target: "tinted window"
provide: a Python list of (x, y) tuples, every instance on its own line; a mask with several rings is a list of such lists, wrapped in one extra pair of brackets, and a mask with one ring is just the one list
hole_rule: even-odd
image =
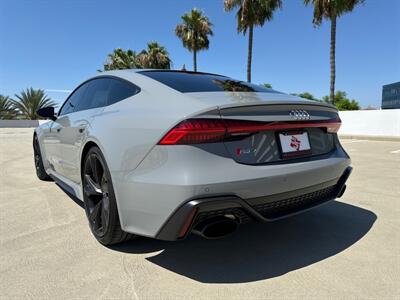
[(128, 82), (126, 82), (122, 80), (110, 79), (110, 90), (108, 102), (108, 105), (110, 105), (127, 98), (134, 95), (139, 92), (139, 88), (132, 84)]
[(231, 91), (234, 92), (258, 92), (279, 93), (271, 89), (266, 88), (260, 85), (253, 84), (218, 75), (202, 73), (171, 71), (141, 71), (140, 74), (147, 76), (160, 82), (174, 89), (184, 93), (197, 92)]
[(88, 83), (85, 83), (76, 90), (73, 93), (64, 104), (61, 108), (59, 112), (60, 117), (62, 115), (64, 115), (73, 112), (77, 105), (82, 99), (85, 93)]
[(108, 98), (110, 82), (110, 78), (100, 78), (91, 80), (87, 84), (87, 88), (84, 96), (79, 102), (76, 107), (75, 111), (79, 111), (84, 110), (100, 107), (106, 106)]

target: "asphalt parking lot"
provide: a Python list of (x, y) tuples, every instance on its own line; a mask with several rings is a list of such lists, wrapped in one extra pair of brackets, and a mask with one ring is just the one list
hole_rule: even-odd
[(32, 149), (32, 129), (10, 129), (2, 128), (0, 135), (0, 299), (20, 298), (117, 299), (246, 299), (290, 298), (313, 299), (342, 298), (400, 299), (400, 142), (357, 140), (343, 140), (343, 145), (352, 157), (354, 170), (343, 198), (298, 216), (268, 224), (251, 224), (244, 226), (232, 236), (219, 240), (207, 240), (194, 236), (182, 242), (166, 242), (140, 238), (121, 245), (108, 248), (101, 245), (92, 237), (82, 207), (52, 182), (42, 182), (37, 179), (34, 171)]

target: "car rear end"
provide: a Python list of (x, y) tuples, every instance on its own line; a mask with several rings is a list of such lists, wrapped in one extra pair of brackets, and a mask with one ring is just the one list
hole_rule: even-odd
[(219, 103), (218, 107), (188, 116), (166, 129), (158, 142), (129, 177), (119, 193), (124, 197), (134, 194), (134, 199), (125, 205), (122, 220), (123, 230), (166, 240), (179, 240), (194, 232), (209, 238), (220, 237), (233, 231), (241, 224), (254, 221), (272, 221), (305, 211), (341, 196), (345, 188), (345, 183), (351, 171), (350, 159), (341, 146), (337, 136), (341, 122), (336, 109), (332, 106), (317, 102), (307, 101), (280, 93), (224, 92), (187, 93), (188, 97), (205, 103), (213, 99)]

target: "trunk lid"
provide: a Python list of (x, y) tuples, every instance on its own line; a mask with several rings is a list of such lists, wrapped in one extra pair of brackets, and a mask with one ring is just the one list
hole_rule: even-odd
[(219, 106), (220, 108), (235, 107), (251, 105), (280, 104), (309, 104), (325, 106), (325, 107), (330, 105), (306, 99), (296, 96), (283, 93), (276, 91), (272, 91), (270, 92), (207, 92), (189, 93), (185, 93), (185, 95), (199, 102), (208, 106)]
[(233, 136), (224, 143), (229, 154), (236, 162), (246, 164), (254, 165), (285, 161), (295, 158), (315, 156), (326, 154), (335, 149), (335, 137), (336, 133), (328, 131), (324, 124), (331, 122), (340, 122), (336, 108), (330, 105), (280, 93), (199, 93), (193, 96), (198, 100), (218, 104), (220, 117), (225, 120), (249, 121), (251, 125), (257, 122), (266, 125), (265, 129), (247, 135)]

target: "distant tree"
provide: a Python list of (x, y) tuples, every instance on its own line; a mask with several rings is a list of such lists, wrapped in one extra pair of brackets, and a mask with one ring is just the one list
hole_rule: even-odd
[(188, 13), (184, 14), (181, 18), (183, 22), (182, 24), (178, 24), (175, 29), (175, 34), (182, 40), (183, 46), (193, 53), (193, 69), (196, 73), (197, 69), (197, 52), (201, 50), (209, 48), (209, 40), (208, 36), (213, 36), (212, 24), (206, 16), (198, 9), (194, 8)]
[(24, 118), (33, 120), (42, 118), (36, 114), (37, 110), (44, 107), (55, 106), (57, 105), (49, 98), (48, 98), (44, 91), (40, 89), (29, 88), (19, 94), (14, 96), (19, 100), (11, 100), (13, 108), (19, 112)]
[(262, 85), (267, 88), (268, 88), (272, 89), (272, 85), (269, 83), (263, 83)]
[(335, 61), (336, 39), (336, 26), (337, 18), (344, 14), (344, 13), (351, 12), (355, 7), (357, 5), (364, 2), (364, 0), (303, 0), (306, 5), (312, 4), (314, 7), (313, 22), (315, 26), (320, 26), (324, 18), (331, 21), (330, 46), (330, 64), (331, 68), (330, 77), (330, 101), (332, 105), (335, 97), (335, 80), (336, 74)]
[(236, 8), (238, 9), (236, 16), (237, 18), (237, 31), (246, 34), (248, 29), (248, 35), (249, 39), (248, 44), (248, 51), (247, 74), (247, 81), (251, 82), (252, 49), (253, 47), (253, 30), (255, 26), (263, 26), (266, 21), (271, 21), (273, 17), (273, 14), (276, 9), (280, 8), (282, 4), (282, 0), (224, 0), (224, 7), (225, 11), (231, 11)]
[[(343, 111), (348, 110), (360, 110), (360, 108), (359, 104), (356, 100), (347, 98), (347, 93), (343, 91), (338, 91), (335, 93), (334, 100), (334, 104), (338, 109), (339, 110)], [(330, 104), (330, 97), (328, 96), (324, 96), (322, 100)]]
[(168, 53), (165, 47), (161, 46), (156, 42), (151, 42), (147, 44), (147, 49), (143, 50), (137, 55), (136, 60), (138, 66), (139, 64), (141, 68), (158, 69), (170, 69), (171, 65), (171, 61)]
[(11, 99), (7, 96), (0, 95), (0, 119), (12, 119), (15, 115), (15, 111)]
[(126, 51), (120, 48), (113, 49), (113, 53), (109, 54), (108, 54), (106, 63), (103, 65), (104, 71), (115, 70), (128, 69), (137, 68), (141, 68), (137, 63), (136, 55), (135, 51), (134, 51), (130, 49), (126, 50)]

